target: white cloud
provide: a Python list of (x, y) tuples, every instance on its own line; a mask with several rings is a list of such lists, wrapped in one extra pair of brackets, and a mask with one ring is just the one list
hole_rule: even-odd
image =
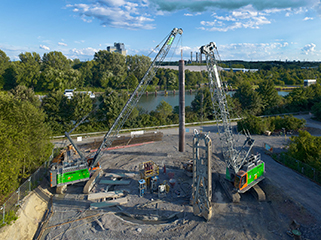
[[(271, 23), (270, 15), (285, 12), (286, 16), (297, 14), (301, 14), (311, 9), (315, 10), (321, 15), (321, 5), (320, 0), (281, 0), (275, 1), (271, 0), (267, 1), (247, 0), (228, 1), (224, 0), (92, 0), (87, 4), (82, 3), (76, 4), (69, 4), (65, 7), (71, 8), (74, 13), (78, 15), (84, 22), (91, 23), (94, 19), (98, 19), (103, 27), (107, 26), (116, 28), (137, 29), (155, 29), (154, 18), (158, 16), (165, 16), (178, 11), (185, 11), (184, 16), (190, 17), (199, 15), (205, 12), (214, 12), (221, 15), (214, 14), (214, 18), (223, 22), (222, 27), (216, 25), (209, 29), (203, 26), (198, 29), (204, 29), (210, 31), (227, 31), (241, 27), (257, 29), (262, 25)], [(232, 24), (228, 24), (224, 27), (224, 21), (231, 22), (237, 22)]]
[(88, 48), (79, 49), (73, 48), (75, 49), (70, 50), (70, 54), (71, 53), (79, 55), (94, 55), (96, 51), (97, 53), (98, 51), (98, 50), (91, 47), (86, 47)]
[(155, 20), (149, 16), (151, 16), (147, 1), (142, 1), (134, 2), (136, 1), (119, 0), (94, 0), (89, 4), (81, 4), (67, 5), (67, 7), (71, 8), (79, 14), (82, 20), (89, 23), (94, 19), (98, 19), (103, 26), (108, 26), (117, 28), (136, 29), (153, 29), (154, 25), (150, 23)]
[(184, 16), (191, 16), (189, 17), (193, 16), (197, 16), (203, 14), (199, 12), (197, 13), (184, 13)]
[(311, 53), (312, 54), (316, 51), (315, 49), (316, 45), (313, 43), (309, 44), (308, 44), (304, 46), (301, 50), (303, 53), (307, 55)]
[(63, 46), (67, 46), (67, 44), (62, 42), (58, 42), (58, 45)]
[(290, 45), (286, 42), (282, 43), (278, 42), (272, 42), (270, 43), (241, 43), (222, 45), (218, 46), (220, 53), (222, 59), (232, 59), (255, 60), (271, 60), (280, 59), (280, 53), (286, 52), (287, 48)]
[(79, 40), (81, 41), (73, 41), (78, 44), (86, 42), (83, 40)]
[(236, 21), (236, 18), (235, 18), (231, 16), (224, 16), (226, 17), (222, 16), (215, 16), (215, 18), (220, 20), (227, 21)]
[(239, 19), (244, 19), (256, 17), (258, 14), (258, 12), (254, 10), (248, 9), (238, 9), (240, 10), (232, 11), (232, 16)]
[(42, 49), (49, 51), (50, 49), (50, 48), (44, 45), (41, 45), (39, 46), (41, 50)]
[(230, 12), (224, 16), (219, 16), (215, 13), (211, 15), (216, 19), (213, 21), (201, 21), (200, 24), (206, 27), (198, 28), (207, 31), (215, 31), (226, 32), (230, 30), (233, 30), (241, 28), (245, 28), (258, 29), (262, 25), (269, 24), (272, 22), (265, 16), (269, 15), (267, 13), (261, 14), (257, 11), (251, 6), (246, 6), (246, 7)]
[[(212, 15), (215, 19), (214, 21), (201, 21), (200, 24), (206, 27), (198, 28), (207, 31), (215, 31), (226, 32), (230, 30), (233, 30), (241, 28), (245, 28), (258, 29), (262, 25), (269, 24), (272, 22), (263, 15), (261, 15), (250, 6), (247, 7), (234, 11), (227, 15), (223, 16), (217, 16), (217, 14)], [(221, 20), (222, 21), (217, 21), (216, 19)]]
[(312, 17), (305, 17), (303, 20), (304, 21), (311, 20), (315, 19)]
[(73, 59), (77, 58), (81, 60), (85, 60), (92, 59), (95, 53), (99, 51), (99, 49), (97, 49), (90, 47), (88, 47), (86, 48), (79, 49), (75, 48), (71, 49), (67, 54), (66, 52), (66, 56), (68, 56), (68, 58)]

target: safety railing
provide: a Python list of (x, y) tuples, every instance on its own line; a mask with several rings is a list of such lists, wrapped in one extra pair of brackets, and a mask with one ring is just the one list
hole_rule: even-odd
[(273, 157), (275, 160), (292, 169), (304, 175), (310, 179), (321, 185), (321, 172), (307, 164), (304, 163), (284, 153), (280, 153), (282, 154), (274, 154)]

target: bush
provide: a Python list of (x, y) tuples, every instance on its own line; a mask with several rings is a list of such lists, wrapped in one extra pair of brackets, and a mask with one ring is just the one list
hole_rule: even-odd
[(321, 143), (321, 137), (311, 136), (308, 132), (304, 131), (299, 131), (299, 136), (294, 136), (290, 137), (291, 141), (289, 145), (289, 149), (288, 154), (292, 157), (305, 163), (315, 168), (320, 171), (321, 171), (321, 151), (320, 147)]
[(297, 130), (301, 128), (305, 125), (306, 121), (304, 119), (300, 119), (296, 118), (291, 115), (286, 116), (282, 117), (278, 116), (274, 117), (262, 118), (251, 115), (249, 115), (249, 116), (244, 119), (243, 119), (237, 123), (238, 132), (239, 131), (243, 131), (241, 130), (246, 129), (252, 134), (262, 134), (267, 130), (272, 132), (275, 130), (282, 130), (283, 128), (287, 130)]
[(17, 216), (15, 211), (13, 210), (8, 211), (5, 215), (5, 219), (4, 217), (5, 224), (1, 223), (3, 222), (1, 221), (0, 227), (2, 227), (6, 225), (10, 225), (12, 223), (10, 222), (15, 222), (18, 218), (18, 216)]
[(321, 121), (321, 102), (318, 102), (320, 103), (316, 103), (312, 108), (312, 111), (316, 119)]
[(249, 115), (246, 119), (243, 119), (237, 123), (237, 127), (239, 132), (240, 132), (244, 129), (249, 131), (252, 134), (263, 134), (267, 129), (266, 122), (259, 117), (257, 117), (253, 115)]
[(292, 115), (285, 115), (287, 116), (279, 117), (281, 116), (271, 117), (271, 121), (273, 125), (274, 125), (276, 130), (282, 130), (283, 128), (287, 130), (297, 130), (303, 127), (305, 127), (304, 126), (306, 122), (304, 119), (300, 119), (296, 118)]

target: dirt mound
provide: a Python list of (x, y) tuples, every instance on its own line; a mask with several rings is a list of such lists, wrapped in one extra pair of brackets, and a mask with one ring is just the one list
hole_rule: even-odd
[(21, 207), (17, 212), (18, 218), (14, 223), (8, 226), (3, 227), (0, 231), (0, 239), (7, 240), (24, 240), (24, 239), (28, 240), (33, 238), (37, 230), (39, 224), (42, 220), (43, 216), (45, 212), (48, 208), (48, 204), (50, 197), (50, 193), (39, 186), (38, 188), (37, 188), (26, 197)]

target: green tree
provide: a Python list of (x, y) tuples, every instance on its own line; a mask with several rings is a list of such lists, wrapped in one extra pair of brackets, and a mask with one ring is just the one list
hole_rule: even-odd
[(80, 87), (79, 82), (80, 74), (78, 70), (71, 69), (63, 70), (58, 69), (56, 68), (48, 67), (41, 73), (42, 89), (42, 90), (47, 91), (60, 90), (76, 88)]
[(151, 117), (150, 120), (153, 121), (153, 126), (163, 125), (166, 124), (170, 124), (171, 122), (171, 118), (173, 110), (172, 106), (165, 101), (163, 99), (157, 106), (155, 111), (151, 111), (150, 113)]
[(18, 85), (18, 86), (11, 90), (10, 89), (10, 94), (12, 94), (15, 99), (18, 99), (23, 101), (27, 101), (29, 102), (36, 107), (40, 107), (41, 102), (40, 101), (35, 95), (33, 90), (30, 88), (28, 88), (25, 86)]
[(104, 123), (104, 125), (108, 128), (110, 128), (113, 124), (116, 119), (119, 115), (125, 103), (125, 98), (118, 95), (118, 93), (114, 91), (110, 88), (107, 88), (104, 93), (105, 94), (102, 94), (99, 100), (101, 102), (99, 110), (97, 112), (97, 121)]
[(12, 94), (0, 93), (0, 129), (2, 133), (0, 136), (0, 149), (2, 153), (0, 156), (0, 194), (5, 196), (11, 191), (15, 189), (19, 184), (21, 180), (26, 178), (45, 161), (46, 161), (51, 153), (52, 145), (49, 140), (51, 133), (49, 128), (45, 121), (45, 115), (41, 109), (35, 106), (25, 99), (20, 99), (16, 96), (15, 98)]
[(299, 131), (299, 136), (293, 136), (289, 139), (291, 139), (289, 146), (288, 154), (294, 158), (306, 163), (315, 168), (321, 171), (321, 147), (320, 149), (321, 141), (321, 137), (317, 137), (313, 136), (306, 131)]
[(178, 76), (173, 72), (169, 72), (168, 75), (168, 81), (167, 79), (168, 84), (167, 85), (169, 90), (178, 89)]
[(260, 83), (259, 82), (259, 87), (257, 90), (262, 101), (262, 110), (265, 111), (277, 107), (280, 102), (281, 102), (281, 97), (279, 96), (274, 84), (272, 80), (267, 80)]
[(313, 113), (315, 118), (320, 121), (321, 121), (321, 101), (317, 103), (312, 107), (312, 113)]
[(260, 118), (253, 115), (248, 115), (246, 118), (239, 121), (238, 120), (237, 127), (238, 131), (240, 132), (244, 130), (248, 131), (252, 134), (263, 134), (266, 130), (270, 130), (271, 131), (266, 124), (267, 122)]
[[(48, 122), (53, 130), (55, 134), (62, 134), (66, 131), (70, 131), (74, 126), (77, 123), (85, 116), (91, 112), (93, 108), (93, 102), (87, 94), (83, 93), (75, 93), (72, 99), (69, 99), (64, 96), (62, 91), (51, 91), (42, 101), (42, 107), (47, 115), (46, 121)], [(89, 122), (84, 123), (79, 126), (75, 131), (78, 132), (85, 131), (95, 126), (95, 116), (89, 116)]]
[[(68, 119), (67, 117), (65, 118), (75, 123), (71, 125), (70, 128), (74, 127), (74, 124), (78, 123), (83, 117), (87, 115), (92, 111), (93, 107), (93, 103), (92, 99), (90, 99), (89, 95), (84, 93), (76, 93), (71, 100), (66, 100), (67, 106), (68, 104), (67, 109), (71, 109), (68, 113)], [(75, 131), (78, 132), (86, 131), (91, 124), (87, 122), (80, 125), (79, 126)], [(94, 121), (94, 117), (90, 117), (92, 118), (87, 118), (87, 120), (92, 121)]]
[(161, 68), (160, 67), (157, 71), (156, 75), (159, 80), (159, 83), (160, 89), (166, 89), (167, 80), (165, 76), (165, 70)]
[(203, 88), (199, 90), (195, 96), (194, 100), (191, 103), (191, 107), (194, 112), (198, 114), (199, 118), (205, 120), (209, 118), (213, 118), (213, 113), (214, 111), (212, 102), (211, 95), (209, 88)]
[(117, 88), (121, 82), (122, 83), (126, 76), (126, 65), (125, 58), (122, 54), (116, 53), (111, 53), (106, 50), (101, 50), (95, 53), (94, 60), (96, 63), (93, 70), (93, 80), (95, 86), (102, 87), (106, 88), (108, 86), (113, 88)]
[(136, 89), (136, 88), (138, 85), (138, 79), (133, 75), (135, 74), (131, 74), (126, 80), (127, 90), (131, 90), (131, 91), (135, 89)]
[(45, 53), (44, 54), (42, 58), (42, 62), (43, 70), (47, 68), (52, 68), (58, 70), (63, 70), (63, 71), (67, 70), (71, 68), (71, 64), (67, 58), (63, 55), (63, 53), (56, 51), (51, 51), (53, 52)]
[(131, 56), (132, 55), (127, 55), (126, 58), (126, 64), (128, 68), (128, 74), (129, 76), (132, 74), (140, 81), (143, 77), (151, 64), (151, 60), (149, 57), (142, 55), (141, 56), (137, 55)]
[(191, 71), (187, 70), (185, 70), (185, 76), (186, 88), (191, 88), (195, 86), (198, 82), (199, 79), (197, 77), (196, 72)]
[(20, 74), (21, 76), (18, 83), (20, 85), (24, 85), (24, 86), (33, 88), (37, 87), (38, 82), (40, 77), (40, 72), (41, 64), (40, 66), (41, 59), (40, 55), (34, 52), (33, 53), (27, 52), (19, 54), (20, 61), (21, 63), (19, 67), (20, 67)]
[(233, 98), (238, 99), (239, 103), (240, 103), (243, 110), (250, 113), (251, 115), (255, 115), (260, 114), (262, 105), (261, 103), (261, 99), (259, 95), (256, 91), (254, 91), (252, 86), (247, 82), (243, 82), (239, 87), (233, 96)]
[(9, 66), (10, 62), (10, 58), (0, 49), (0, 90), (2, 89), (5, 83), (5, 81), (2, 75), (3, 75), (5, 71)]
[(87, 61), (81, 64), (81, 67), (79, 68), (80, 76), (80, 82), (83, 83), (84, 86), (89, 86), (94, 87), (93, 82), (93, 69), (94, 67), (96, 62), (92, 60), (91, 61)]
[(45, 114), (46, 112), (46, 121), (51, 127), (54, 133), (63, 133), (68, 130), (68, 129), (64, 127), (66, 120), (65, 120), (63, 115), (63, 111), (66, 111), (66, 109), (62, 109), (63, 101), (67, 101), (67, 97), (64, 97), (63, 93), (60, 89), (56, 91), (52, 91), (47, 94), (42, 100), (42, 109), (43, 107)]
[(19, 66), (20, 62), (11, 62), (4, 72), (2, 78), (3, 76), (3, 89), (6, 90), (10, 90), (17, 86), (19, 84), (20, 72), (19, 73), (20, 68)]
[(157, 105), (156, 110), (156, 111), (162, 119), (166, 119), (172, 112), (173, 110), (172, 106), (168, 103), (166, 101), (163, 100)]
[(296, 88), (291, 91), (286, 97), (286, 101), (288, 105), (288, 108), (292, 111), (297, 111), (308, 110), (309, 96), (308, 98), (306, 90), (302, 87), (298, 88)]

